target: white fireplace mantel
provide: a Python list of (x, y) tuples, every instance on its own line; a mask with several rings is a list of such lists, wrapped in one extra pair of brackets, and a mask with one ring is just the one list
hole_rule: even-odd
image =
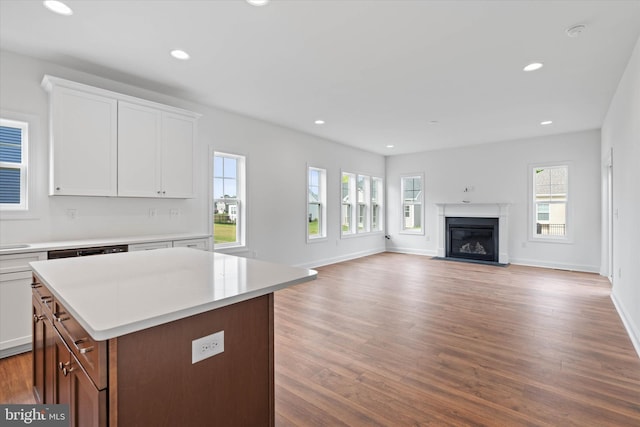
[(508, 214), (510, 203), (436, 203), (438, 210), (438, 246), (437, 253), (439, 257), (446, 257), (446, 226), (445, 219), (448, 217), (475, 217), (498, 218), (498, 234), (499, 232), (498, 243), (499, 247), (498, 262), (502, 264), (509, 264), (508, 235)]

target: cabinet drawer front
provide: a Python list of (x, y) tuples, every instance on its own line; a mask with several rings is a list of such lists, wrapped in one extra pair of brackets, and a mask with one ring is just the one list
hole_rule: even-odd
[(97, 341), (93, 340), (80, 324), (76, 321), (60, 303), (56, 300), (54, 303), (54, 310), (53, 314), (56, 327), (67, 344), (99, 390), (106, 388), (107, 384), (107, 345), (106, 341)]
[(186, 247), (204, 250), (208, 250), (208, 239), (191, 239), (187, 240), (179, 240), (173, 242), (173, 247)]
[(46, 252), (40, 252), (36, 253), (26, 253), (20, 254), (0, 255), (0, 274), (24, 271), (31, 271), (29, 264), (30, 262), (42, 260), (46, 260), (47, 256)]
[(43, 314), (53, 322), (53, 307), (54, 299), (52, 294), (40, 281), (34, 274), (33, 281), (31, 285), (34, 298), (41, 304)]

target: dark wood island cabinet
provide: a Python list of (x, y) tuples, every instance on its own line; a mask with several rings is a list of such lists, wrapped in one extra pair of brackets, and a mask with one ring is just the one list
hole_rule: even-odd
[[(274, 424), (274, 404), (273, 291), (288, 286), (315, 278), (315, 271), (277, 265), (183, 248), (112, 255), (106, 257), (74, 258), (33, 263), (33, 392), (39, 403), (69, 403), (71, 426), (210, 426), (214, 425), (269, 426)], [(194, 363), (193, 352), (202, 351), (193, 341), (224, 330), (223, 352)], [(84, 279), (89, 279), (89, 271), (105, 273), (103, 286), (81, 288)], [(78, 278), (65, 280), (65, 269), (79, 268)], [(141, 277), (141, 272), (154, 270), (150, 277)], [(161, 281), (152, 293), (154, 279)], [(123, 277), (127, 274), (137, 276), (138, 280)]]

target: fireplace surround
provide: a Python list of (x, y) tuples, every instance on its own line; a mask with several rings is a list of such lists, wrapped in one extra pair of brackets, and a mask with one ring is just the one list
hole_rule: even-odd
[[(437, 256), (443, 258), (447, 258), (446, 247), (447, 235), (446, 218), (488, 218), (497, 219), (498, 225), (497, 238), (498, 242), (496, 250), (498, 264), (509, 264), (509, 228), (508, 223), (509, 209), (510, 203), (436, 203), (438, 211), (437, 250)], [(482, 252), (479, 248), (476, 252)], [(474, 251), (470, 247), (469, 251)]]

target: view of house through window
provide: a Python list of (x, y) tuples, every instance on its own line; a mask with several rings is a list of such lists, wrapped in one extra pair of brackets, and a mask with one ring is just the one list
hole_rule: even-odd
[(561, 166), (543, 167), (533, 167), (533, 182), (534, 229), (534, 236), (554, 237), (555, 236), (564, 237), (567, 233), (568, 177), (569, 172), (566, 164)]
[(241, 210), (243, 207), (241, 201), (242, 188), (241, 183), (241, 174), (244, 158), (240, 156), (219, 153), (215, 153), (213, 171), (214, 171), (213, 206), (214, 214), (213, 223), (214, 244), (241, 244), (241, 217), (242, 219)]
[(28, 123), (4, 119), (0, 119), (0, 209), (7, 210), (27, 210), (27, 156), (28, 134)]
[(355, 201), (355, 175), (350, 173), (343, 173), (341, 181), (341, 198), (342, 202), (341, 211), (341, 226), (342, 234), (345, 235), (355, 233), (354, 219), (355, 207), (354, 209)]
[(382, 231), (383, 229), (382, 221), (383, 203), (384, 198), (383, 195), (383, 182), (381, 178), (373, 177), (371, 183), (371, 231)]
[(357, 177), (357, 200), (358, 210), (357, 215), (358, 219), (357, 224), (357, 232), (366, 232), (370, 231), (369, 215), (370, 207), (370, 180), (369, 176), (359, 175)]
[(308, 206), (307, 210), (308, 224), (308, 238), (311, 239), (326, 237), (326, 171), (323, 169), (308, 167)]
[(412, 232), (422, 232), (422, 199), (423, 195), (422, 188), (422, 176), (405, 176), (407, 177), (402, 177), (401, 186), (403, 208), (403, 213), (402, 230)]

